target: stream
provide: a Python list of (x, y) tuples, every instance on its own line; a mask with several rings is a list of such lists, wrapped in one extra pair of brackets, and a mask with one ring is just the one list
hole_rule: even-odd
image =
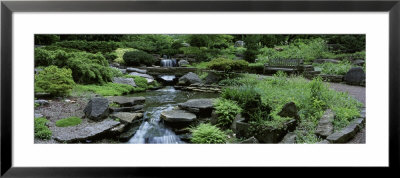
[(187, 91), (176, 90), (173, 86), (166, 86), (166, 87), (156, 90), (149, 91), (141, 93), (132, 94), (127, 96), (142, 96), (146, 98), (146, 101), (144, 105), (144, 114), (143, 121), (139, 128), (131, 139), (126, 143), (135, 144), (179, 144), (184, 143), (171, 129), (164, 125), (160, 118), (161, 112), (167, 110), (171, 110), (179, 104), (177, 103), (183, 103), (190, 99), (211, 98), (216, 98), (220, 95), (217, 93), (210, 93)]

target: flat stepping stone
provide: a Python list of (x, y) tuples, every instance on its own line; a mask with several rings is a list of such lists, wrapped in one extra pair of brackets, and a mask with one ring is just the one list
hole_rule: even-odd
[(135, 72), (145, 74), (147, 73), (147, 70), (140, 69), (136, 68), (129, 67), (125, 69), (127, 70), (125, 71), (130, 72)]
[(365, 118), (359, 118), (355, 120), (346, 127), (341, 130), (334, 133), (328, 136), (326, 139), (327, 140), (331, 143), (345, 143), (354, 137), (360, 129), (362, 125), (365, 121)]
[(115, 103), (121, 106), (122, 107), (138, 105), (140, 105), (145, 103), (145, 97), (135, 97), (117, 96), (110, 96), (112, 97), (107, 97), (110, 103)]
[(102, 139), (108, 136), (109, 133), (111, 129), (119, 125), (121, 123), (120, 122), (110, 119), (105, 119), (104, 121), (98, 122), (88, 123), (70, 127), (59, 127), (53, 131), (53, 133), (54, 139), (60, 142), (64, 142), (69, 143), (77, 142), (89, 140)]
[(138, 113), (122, 112), (118, 112), (111, 114), (111, 117), (115, 118), (119, 118), (120, 120), (120, 122), (127, 124), (131, 124), (135, 122), (140, 120), (143, 116), (143, 114), (142, 113)]
[(178, 105), (181, 109), (186, 110), (190, 112), (194, 113), (198, 115), (205, 116), (211, 116), (211, 115), (213, 108), (214, 99), (191, 99), (186, 102), (178, 104)]
[(115, 77), (112, 79), (112, 81), (113, 83), (124, 84), (130, 85), (134, 87), (136, 87), (137, 86), (133, 78), (116, 77)]
[(161, 114), (161, 118), (165, 120), (163, 121), (174, 123), (188, 122), (192, 122), (197, 118), (195, 114), (182, 110), (172, 110), (168, 111), (163, 111)]

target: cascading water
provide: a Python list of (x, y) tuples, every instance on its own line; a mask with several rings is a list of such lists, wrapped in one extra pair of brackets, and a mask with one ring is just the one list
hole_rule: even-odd
[(168, 106), (166, 107), (155, 107), (148, 111), (144, 112), (145, 117), (144, 119), (146, 120), (139, 128), (136, 133), (128, 142), (131, 143), (146, 143), (167, 144), (176, 144), (183, 143), (180, 139), (174, 132), (167, 128), (161, 123), (160, 122), (160, 115), (162, 111), (167, 110), (171, 110), (173, 106)]
[(163, 58), (160, 63), (161, 65), (161, 67), (175, 67), (177, 63), (176, 60), (177, 59), (168, 59), (166, 55), (164, 55)]
[(161, 62), (161, 67), (175, 67), (177, 62), (176, 63), (176, 59), (162, 59)]
[(214, 98), (218, 96), (218, 94), (212, 93), (202, 93), (185, 91), (177, 90), (172, 86), (167, 86), (163, 88), (158, 90), (150, 91), (143, 93), (132, 94), (131, 96), (142, 96), (146, 97), (144, 109), (145, 110), (142, 124), (139, 127), (135, 134), (128, 142), (132, 144), (144, 144), (148, 143), (155, 144), (173, 144), (186, 143), (181, 140), (179, 136), (174, 133), (171, 129), (164, 125), (164, 124), (160, 118), (161, 112), (168, 110), (172, 110), (179, 103), (184, 102), (190, 99), (205, 98)]

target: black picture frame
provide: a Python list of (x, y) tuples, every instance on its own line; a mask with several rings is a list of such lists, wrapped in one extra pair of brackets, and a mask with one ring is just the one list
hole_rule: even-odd
[[(265, 11), (280, 12), (315, 12), (319, 11), (328, 12), (389, 12), (389, 107), (389, 169), (395, 169), (399, 167), (399, 136), (400, 132), (399, 117), (400, 85), (399, 87), (400, 76), (400, 34), (400, 0), (380, 1), (371, 0), (359, 1), (289, 1), (285, 0), (279, 1), (239, 1), (189, 1), (184, 1), (1, 1), (1, 8), (1, 111), (1, 175), (11, 177), (105, 177), (121, 177), (140, 176), (157, 175), (164, 176), (168, 173), (173, 173), (178, 170), (173, 169), (158, 168), (150, 171), (149, 168), (124, 168), (120, 167), (116, 168), (96, 168), (92, 167), (88, 168), (20, 168), (12, 166), (12, 55), (12, 22), (13, 12), (105, 12), (150, 11), (171, 12), (198, 11), (207, 12), (218, 11), (233, 12), (237, 11), (248, 12), (261, 12)], [(192, 170), (197, 173), (203, 174), (207, 172), (197, 170)]]

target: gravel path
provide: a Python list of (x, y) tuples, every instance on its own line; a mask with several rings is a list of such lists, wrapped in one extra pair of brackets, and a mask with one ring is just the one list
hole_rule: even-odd
[[(348, 94), (364, 104), (365, 107), (366, 101), (366, 92), (365, 87), (360, 86), (356, 86), (348, 85), (340, 83), (329, 83), (331, 88), (337, 91), (346, 92), (348, 92)], [(348, 142), (346, 143), (355, 144), (366, 143), (366, 131), (364, 127), (360, 132), (357, 133), (355, 137)]]
[(328, 83), (330, 84), (330, 88), (335, 89), (333, 90), (344, 92), (348, 92), (348, 94), (352, 96), (356, 99), (361, 102), (365, 105), (366, 101), (366, 96), (365, 87), (360, 86), (356, 86), (348, 85), (340, 83)]

